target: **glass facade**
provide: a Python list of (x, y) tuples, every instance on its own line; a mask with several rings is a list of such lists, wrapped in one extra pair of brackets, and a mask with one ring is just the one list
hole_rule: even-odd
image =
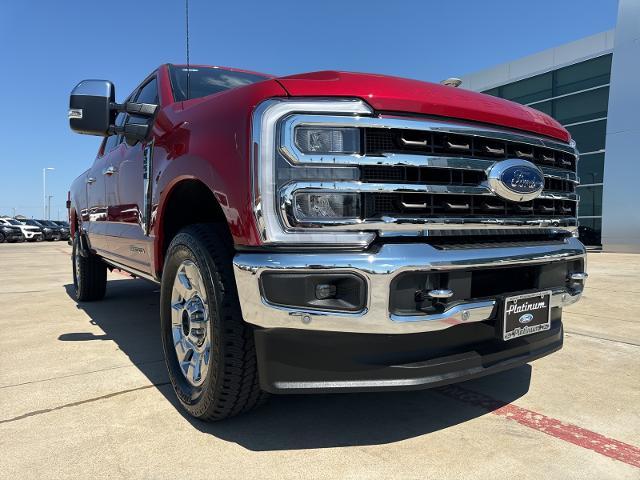
[(578, 215), (580, 223), (580, 237), (586, 245), (601, 246), (603, 173), (604, 169), (607, 112), (612, 54), (607, 54), (578, 63), (488, 90), (483, 92), (530, 106), (552, 116), (567, 128), (576, 142), (580, 155), (578, 170), (581, 183), (577, 190), (580, 196), (580, 201)]

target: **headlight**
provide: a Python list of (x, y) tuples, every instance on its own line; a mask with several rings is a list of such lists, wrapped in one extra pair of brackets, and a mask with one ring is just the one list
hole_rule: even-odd
[(354, 154), (360, 152), (360, 130), (357, 128), (307, 127), (301, 126), (295, 129), (295, 142), (297, 147), (304, 153), (327, 154), (331, 153)]
[(370, 115), (374, 112), (364, 101), (356, 99), (271, 99), (262, 103), (254, 112), (252, 126), (253, 209), (259, 233), (264, 244), (297, 244), (364, 247), (375, 239), (375, 233), (355, 230), (348, 226), (359, 225), (361, 217), (361, 194), (349, 191), (348, 185), (358, 184), (360, 177), (359, 160), (362, 153), (362, 128), (342, 124), (362, 115)]
[(303, 192), (295, 194), (294, 207), (294, 213), (297, 220), (311, 222), (328, 220), (330, 221), (360, 218), (360, 194), (352, 193), (313, 193)]

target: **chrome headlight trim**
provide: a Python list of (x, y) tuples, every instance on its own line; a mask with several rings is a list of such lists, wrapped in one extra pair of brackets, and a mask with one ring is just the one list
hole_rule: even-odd
[(281, 207), (278, 203), (275, 172), (276, 154), (279, 147), (278, 134), (278, 122), (284, 117), (293, 113), (303, 113), (337, 115), (342, 117), (356, 119), (363, 115), (370, 115), (374, 112), (366, 103), (358, 99), (325, 99), (320, 98), (295, 100), (285, 99), (270, 99), (260, 104), (253, 113), (252, 122), (252, 192), (253, 208), (257, 227), (263, 243), (271, 245), (285, 244), (306, 245), (319, 245), (341, 247), (366, 247), (376, 236), (371, 232), (340, 232), (287, 230), (283, 223)]

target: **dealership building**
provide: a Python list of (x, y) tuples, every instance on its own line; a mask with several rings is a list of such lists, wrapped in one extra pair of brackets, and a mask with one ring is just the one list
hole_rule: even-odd
[(640, 2), (636, 0), (620, 0), (616, 29), (604, 32), (462, 77), (462, 87), (521, 103), (551, 115), (569, 130), (580, 152), (578, 172), (581, 183), (577, 190), (580, 200), (578, 213), (581, 239), (589, 246), (602, 246), (605, 251), (640, 252)]

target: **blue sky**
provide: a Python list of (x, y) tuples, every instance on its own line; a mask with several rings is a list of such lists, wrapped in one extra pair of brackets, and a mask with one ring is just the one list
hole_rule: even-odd
[[(537, 0), (441, 1), (413, 0), (232, 1), (190, 0), (191, 59), (193, 63), (233, 66), (280, 75), (327, 69), (374, 72), (434, 81), (479, 70), (615, 27), (617, 0)], [(100, 139), (70, 133), (66, 117), (69, 91), (83, 78), (104, 78), (115, 82), (118, 100), (122, 100), (151, 70), (165, 62), (184, 63), (184, 0), (39, 1), (4, 0), (0, 6), (0, 96), (3, 113), (0, 117), (0, 164), (2, 175), (0, 186), (0, 214), (20, 213), (42, 218), (42, 167), (56, 167), (48, 174), (47, 189), (52, 198), (52, 216), (64, 215), (64, 203), (70, 181), (92, 164)]]

